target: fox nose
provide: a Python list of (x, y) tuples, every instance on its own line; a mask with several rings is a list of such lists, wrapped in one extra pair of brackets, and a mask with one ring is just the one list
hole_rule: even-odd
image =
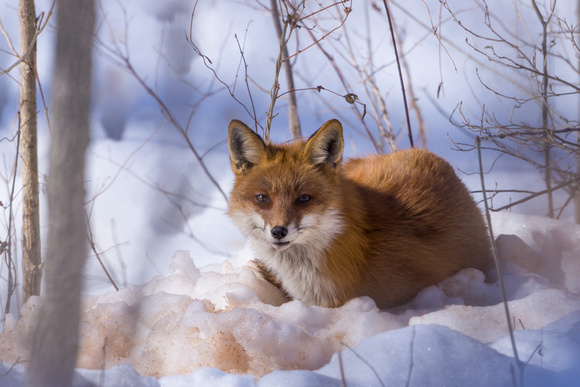
[(276, 239), (280, 240), (286, 236), (288, 232), (288, 231), (285, 227), (281, 226), (276, 226), (271, 229), (271, 235)]

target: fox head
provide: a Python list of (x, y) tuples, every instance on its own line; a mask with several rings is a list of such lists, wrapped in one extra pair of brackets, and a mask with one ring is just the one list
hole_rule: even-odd
[(338, 187), (343, 147), (342, 126), (338, 120), (329, 120), (307, 140), (298, 140), (287, 144), (279, 145), (266, 144), (262, 138), (240, 121), (234, 120), (230, 123), (228, 144), (235, 181), (230, 198), (230, 208), (228, 213), (240, 229), (249, 237), (276, 251), (283, 251), (289, 249), (294, 245), (324, 245), (341, 231), (341, 221), (339, 212), (340, 198)]

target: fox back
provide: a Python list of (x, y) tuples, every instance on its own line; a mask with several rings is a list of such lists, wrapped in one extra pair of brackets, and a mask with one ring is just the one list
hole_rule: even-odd
[(278, 145), (267, 144), (241, 121), (233, 120), (229, 127), (229, 150), (235, 181), (230, 198), (229, 216), (246, 235), (257, 258), (255, 263), (264, 278), (277, 286), (291, 299), (297, 299), (309, 305), (337, 307), (354, 297), (370, 296), (381, 309), (399, 305), (409, 300), (425, 287), (435, 284), (461, 270), (469, 267), (486, 270), (490, 262), (489, 236), (481, 214), (467, 189), (447, 162), (429, 151), (416, 149), (398, 151), (388, 155), (375, 155), (342, 163), (343, 140), (341, 123), (336, 120), (329, 120), (307, 140)]

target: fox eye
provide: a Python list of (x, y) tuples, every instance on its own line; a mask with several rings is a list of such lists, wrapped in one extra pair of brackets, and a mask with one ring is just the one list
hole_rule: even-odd
[(262, 194), (259, 194), (255, 196), (256, 201), (259, 203), (268, 203), (270, 202), (270, 198), (266, 195)]
[(307, 194), (303, 194), (298, 198), (297, 202), (300, 203), (305, 203), (310, 201), (311, 200), (311, 196)]

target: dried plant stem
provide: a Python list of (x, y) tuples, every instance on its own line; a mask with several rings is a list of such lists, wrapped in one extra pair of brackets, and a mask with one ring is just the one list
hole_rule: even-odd
[(409, 109), (408, 107), (406, 94), (403, 76), (398, 52), (396, 39), (391, 16), (389, 8), (387, 2), (387, 0), (383, 0), (383, 2), (385, 9), (390, 28), (391, 35), (393, 47), (396, 59), (398, 71), (401, 87), (406, 118), (407, 123), (408, 135), (411, 147), (414, 147), (414, 143), (413, 138), (410, 120)]
[(478, 135), (476, 139), (479, 165), (479, 168), (485, 213), (492, 248), (493, 256), (495, 263), (503, 301), (510, 338), (515, 360), (517, 365), (520, 370), (520, 382), (523, 382), (523, 365), (520, 361), (514, 335), (514, 330), (512, 324), (507, 297), (503, 280), (503, 277), (492, 227), (490, 212), (487, 201), (487, 193), (485, 187), (485, 182), (483, 169), (480, 143), (481, 141)]
[(338, 359), (340, 372), (342, 385), (343, 387), (347, 387), (346, 378), (345, 378), (343, 362), (342, 356), (342, 352), (338, 352)]
[[(244, 68), (244, 80), (250, 101), (251, 107), (251, 115), (254, 120), (255, 127), (256, 133), (258, 130), (258, 122), (256, 118), (256, 113), (254, 101), (251, 90), (249, 82), (248, 71), (248, 66), (244, 52), (243, 46), (240, 43), (236, 35), (234, 35), (240, 51), (240, 66), (243, 62)], [(245, 36), (244, 38), (244, 47), (245, 45)], [(246, 33), (247, 35), (247, 28)], [(234, 88), (235, 90), (235, 85)]]
[[(518, 200), (504, 206), (498, 208), (494, 208), (493, 211), (496, 212), (502, 211), (523, 203), (535, 198), (543, 195), (550, 194), (557, 190), (579, 184), (578, 183), (578, 179), (573, 179), (554, 186), (552, 186), (548, 189), (533, 193), (525, 198)], [(514, 192), (514, 190), (506, 190), (509, 192)]]
[(552, 178), (550, 165), (551, 163), (551, 149), (550, 132), (548, 128), (548, 117), (549, 113), (548, 100), (548, 74), (548, 58), (549, 54), (547, 44), (548, 33), (547, 29), (553, 13), (545, 21), (538, 7), (535, 0), (532, 0), (532, 4), (536, 14), (542, 26), (542, 46), (541, 50), (543, 63), (542, 76), (541, 101), (542, 105), (542, 127), (544, 132), (545, 142), (544, 152), (545, 174), (545, 181), (547, 190), (548, 204), (548, 217), (554, 218), (554, 208), (552, 190), (551, 192)]
[[(28, 57), (32, 52), (36, 45), (36, 42), (39, 36), (48, 24), (51, 17), (56, 4), (56, 0), (54, 0), (52, 4), (50, 9), (46, 15), (46, 19), (44, 12), (39, 16), (39, 26), (36, 30), (33, 37), (30, 41), (30, 43), (24, 52), (22, 52), (18, 60), (7, 68), (1, 71), (0, 72), (0, 76), (10, 73), (10, 72), (28, 58)], [(6, 37), (7, 35), (1, 22), (0, 23), (0, 29)], [(10, 39), (7, 39), (11, 47), (12, 51), (15, 51), (11, 43)]]
[[(343, 72), (332, 55), (323, 47), (310, 30), (307, 31), (311, 39), (315, 42), (317, 47), (327, 59), (330, 64), (335, 72), (341, 83), (344, 89), (345, 90), (349, 90), (352, 88), (347, 81), (345, 76)], [(366, 115), (366, 106), (362, 115), (353, 104), (353, 109), (357, 117), (361, 123), (364, 129), (375, 149), (377, 153), (381, 153), (382, 149), (378, 141), (374, 137), (368, 125), (364, 120), (364, 116)], [(387, 115), (387, 122), (389, 122)]]
[(410, 384), (414, 366), (414, 347), (416, 332), (416, 327), (414, 326), (412, 327), (410, 344), (409, 357), (410, 362), (409, 363), (409, 368), (407, 376), (407, 378), (405, 386), (408, 387), (412, 384)]
[[(369, 368), (376, 378), (378, 382), (381, 387), (385, 387), (385, 383), (381, 380), (380, 376), (375, 367), (367, 360), (351, 347), (343, 342), (340, 343), (345, 347), (357, 357), (363, 364)], [(342, 353), (342, 351), (338, 353)]]
[(14, 212), (13, 207), (15, 191), (17, 170), (18, 168), (18, 161), (20, 157), (19, 151), (20, 145), (20, 130), (17, 134), (16, 152), (14, 164), (14, 173), (12, 179), (12, 184), (10, 188), (9, 207), (8, 233), (7, 240), (4, 244), (4, 246), (6, 257), (6, 262), (8, 270), (8, 277), (7, 298), (4, 312), (6, 314), (10, 313), (11, 299), (16, 289), (16, 270), (14, 261), (12, 255), (12, 247), (13, 243), (12, 238), (14, 218), (13, 220)]
[[(407, 81), (410, 108), (414, 111), (416, 120), (416, 128), (419, 133), (419, 138), (421, 146), (427, 146), (427, 131), (423, 117), (420, 109), (417, 103), (417, 98), (416, 98), (412, 82), (410, 66), (406, 58), (403, 54), (400, 59), (402, 63), (402, 69), (404, 70)], [(395, 36), (398, 45), (402, 47), (403, 43), (399, 37), (400, 36)], [(397, 26), (393, 21), (393, 29)], [(439, 48), (443, 45), (440, 43)], [(407, 116), (407, 120), (409, 119)]]
[(274, 116), (274, 108), (278, 97), (279, 87), (280, 89), (279, 80), (279, 76), (281, 69), (284, 56), (284, 51), (286, 47), (287, 40), (286, 39), (286, 35), (288, 27), (288, 23), (286, 21), (283, 25), (282, 30), (280, 35), (279, 44), (280, 47), (278, 55), (275, 66), (274, 82), (270, 91), (270, 98), (271, 98), (267, 113), (267, 118), (266, 125), (264, 129), (264, 139), (268, 144), (270, 141), (270, 136), (271, 126), (272, 120)]
[(109, 281), (115, 289), (116, 291), (120, 291), (118, 287), (105, 266), (97, 250), (95, 245), (91, 227), (90, 224), (90, 220), (87, 212), (85, 209), (85, 215), (87, 227), (86, 233), (90, 248), (94, 253), (100, 265), (107, 277)]
[(220, 78), (216, 70), (212, 66), (213, 64), (209, 57), (206, 56), (201, 50), (194, 42), (193, 33), (193, 27), (197, 4), (199, 2), (196, 0), (194, 7), (191, 14), (189, 32), (186, 38), (186, 40), (193, 50), (195, 54), (201, 58), (205, 67), (212, 73), (214, 78), (227, 90), (232, 99), (238, 103), (248, 114), (256, 124), (258, 127), (258, 120), (255, 111), (252, 98), (250, 93), (250, 98), (252, 102), (252, 110), (248, 109), (248, 108), (241, 100), (236, 97), (234, 92), (235, 86), (233, 88)]
[[(283, 64), (286, 78), (289, 97), (288, 115), (290, 132), (293, 138), (297, 138), (301, 137), (301, 130), (297, 107), (297, 102), (294, 81), (292, 65), (289, 60), (283, 60)], [(282, 27), (280, 21), (280, 14), (278, 8), (277, 0), (271, 0), (272, 16), (277, 35), (281, 42), (284, 36)], [(282, 49), (283, 58), (289, 58), (288, 49), (285, 44)]]

